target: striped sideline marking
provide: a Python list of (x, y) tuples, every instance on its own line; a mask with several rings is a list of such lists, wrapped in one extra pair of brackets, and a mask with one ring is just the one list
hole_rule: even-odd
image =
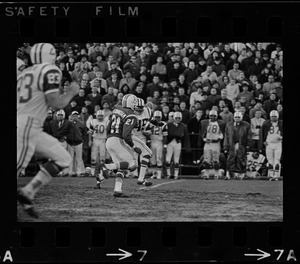
[(187, 180), (173, 180), (175, 181), (166, 182), (159, 184), (154, 185), (150, 187), (143, 187), (139, 188), (139, 190), (150, 189), (156, 188), (163, 185), (168, 184), (176, 183), (185, 181)]

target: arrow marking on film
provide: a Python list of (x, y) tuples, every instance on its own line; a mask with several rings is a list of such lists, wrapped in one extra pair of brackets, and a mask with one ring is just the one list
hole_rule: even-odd
[(121, 251), (124, 253), (110, 253), (105, 255), (108, 256), (120, 256), (122, 257), (118, 259), (121, 260), (125, 258), (127, 258), (131, 256), (132, 256), (132, 254), (126, 251), (119, 248), (119, 251)]
[(271, 254), (270, 254), (259, 249), (256, 249), (262, 253), (263, 254), (244, 254), (244, 256), (254, 256), (261, 257), (256, 260), (261, 260), (261, 259), (269, 257)]

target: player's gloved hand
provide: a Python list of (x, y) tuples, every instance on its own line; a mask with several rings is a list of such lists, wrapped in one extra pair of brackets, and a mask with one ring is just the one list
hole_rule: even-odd
[(140, 148), (136, 147), (133, 148), (133, 149), (136, 153), (140, 155), (142, 152)]
[(164, 146), (165, 150), (167, 147), (166, 143)]
[(203, 141), (207, 143), (210, 143), (210, 140), (206, 138), (204, 138)]

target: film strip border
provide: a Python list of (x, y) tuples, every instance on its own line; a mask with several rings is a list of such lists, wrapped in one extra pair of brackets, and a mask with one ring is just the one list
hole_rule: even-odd
[(238, 223), (231, 225), (224, 223), (203, 224), (189, 223), (189, 229), (182, 223), (139, 223), (128, 223), (123, 225), (103, 224), (82, 225), (78, 223), (71, 223), (49, 224), (45, 230), (45, 225), (37, 224), (33, 226), (27, 223), (15, 231), (14, 235), (10, 237), (11, 242), (19, 247), (3, 253), (2, 260), (9, 259), (9, 253), (14, 261), (28, 262), (33, 261), (69, 261), (74, 262), (83, 260), (87, 262), (94, 261), (100, 262), (121, 260), (126, 257), (128, 261), (138, 262), (143, 261), (149, 262), (156, 261), (177, 261), (181, 262), (188, 261), (227, 261), (231, 260), (240, 261), (256, 261), (264, 258), (268, 261), (297, 261), (296, 251), (292, 247), (288, 248), (282, 226), (275, 223), (271, 225), (267, 223), (257, 225), (253, 223), (244, 224)]
[(125, 38), (132, 41), (139, 39), (165, 41), (178, 38), (185, 39), (212, 39), (233, 38), (237, 41), (252, 36), (254, 40), (270, 39), (277, 40), (288, 35), (296, 35), (300, 33), (300, 20), (297, 14), (299, 3), (292, 3), (285, 5), (279, 2), (275, 3), (201, 3), (192, 3), (184, 4), (176, 2), (163, 2), (155, 3), (151, 2), (113, 3), (104, 2), (100, 4), (92, 3), (63, 4), (59, 3), (46, 4), (42, 3), (26, 3), (18, 5), (0, 4), (1, 33), (14, 35), (24, 39), (37, 38), (57, 38), (61, 40), (68, 38), (77, 39), (89, 37), (99, 40), (119, 40)]

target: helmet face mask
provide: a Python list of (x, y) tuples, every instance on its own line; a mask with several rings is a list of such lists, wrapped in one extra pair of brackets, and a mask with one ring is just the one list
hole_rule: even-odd
[(218, 114), (216, 110), (211, 110), (209, 113), (209, 117), (211, 121), (216, 121), (217, 119)]
[(96, 114), (96, 116), (99, 121), (103, 121), (104, 119), (104, 111), (102, 110), (98, 110)]
[(132, 94), (128, 94), (124, 96), (122, 100), (122, 107), (127, 108), (131, 108), (129, 109), (135, 110), (137, 107), (138, 101), (136, 96)]
[(174, 119), (175, 123), (180, 123), (182, 119), (182, 113), (180, 112), (175, 112), (174, 115)]
[(57, 110), (56, 116), (57, 120), (61, 121), (61, 120), (65, 119), (65, 114), (64, 110), (59, 110), (58, 112)]
[(30, 57), (33, 64), (37, 64), (46, 63), (55, 64), (56, 56), (56, 50), (52, 44), (48, 43), (38, 43), (32, 46), (30, 53)]
[(275, 122), (278, 121), (279, 116), (278, 111), (274, 110), (273, 109), (270, 113), (270, 117), (271, 121)]
[(153, 115), (154, 119), (159, 122), (161, 121), (162, 117), (162, 113), (159, 111), (155, 111)]

